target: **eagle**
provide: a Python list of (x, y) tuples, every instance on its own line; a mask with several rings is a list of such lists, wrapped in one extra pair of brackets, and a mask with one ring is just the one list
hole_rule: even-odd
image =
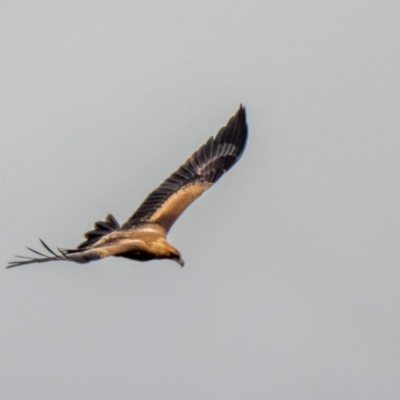
[(194, 153), (171, 175), (164, 182), (148, 195), (141, 205), (127, 221), (120, 225), (112, 214), (108, 214), (104, 221), (99, 221), (94, 224), (94, 229), (84, 234), (85, 240), (75, 249), (58, 249), (58, 253), (54, 251), (43, 241), (39, 239), (43, 246), (51, 254), (47, 255), (28, 247), (26, 248), (40, 257), (30, 257), (15, 256), (20, 260), (10, 262), (6, 268), (10, 268), (23, 265), (53, 261), (69, 261), (79, 263), (85, 263), (111, 256), (122, 257), (139, 261), (147, 261), (155, 259), (170, 259), (176, 262), (183, 268), (184, 262), (179, 251), (167, 241), (167, 234), (176, 220), (190, 204), (215, 183), (227, 171), (237, 162), (243, 153), (246, 145), (248, 134), (245, 109), (241, 104), (238, 110), (221, 129)]

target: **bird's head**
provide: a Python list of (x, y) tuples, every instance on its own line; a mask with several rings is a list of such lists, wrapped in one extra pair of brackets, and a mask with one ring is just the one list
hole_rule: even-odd
[(175, 248), (172, 246), (170, 246), (170, 253), (168, 257), (169, 258), (174, 261), (178, 263), (181, 267), (181, 268), (184, 267), (184, 261), (181, 256), (180, 252)]
[(180, 252), (173, 246), (166, 241), (165, 239), (160, 239), (162, 240), (155, 241), (152, 245), (152, 250), (155, 256), (160, 259), (165, 258), (170, 259), (176, 262), (182, 267), (184, 266), (184, 261), (181, 256)]

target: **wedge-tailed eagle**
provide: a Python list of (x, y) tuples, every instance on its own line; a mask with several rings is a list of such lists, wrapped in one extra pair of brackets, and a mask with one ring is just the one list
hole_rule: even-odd
[(241, 106), (237, 112), (219, 132), (196, 151), (186, 162), (147, 197), (137, 210), (125, 223), (120, 226), (116, 219), (110, 214), (102, 221), (95, 222), (94, 229), (85, 234), (86, 240), (75, 249), (58, 249), (59, 253), (55, 252), (41, 240), (42, 244), (51, 255), (46, 255), (30, 248), (28, 249), (41, 257), (25, 257), (17, 256), (20, 260), (10, 262), (7, 268), (34, 263), (41, 263), (56, 260), (72, 261), (78, 263), (85, 263), (111, 256), (123, 257), (140, 261), (146, 261), (156, 259), (172, 259), (183, 267), (184, 262), (179, 251), (166, 240), (167, 233), (180, 215), (192, 202), (208, 189), (228, 170), (238, 161), (244, 151), (248, 135), (245, 108)]

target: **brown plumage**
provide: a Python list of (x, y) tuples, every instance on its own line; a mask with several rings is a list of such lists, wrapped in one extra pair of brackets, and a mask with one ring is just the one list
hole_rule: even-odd
[(15, 256), (26, 260), (10, 262), (7, 268), (34, 263), (40, 263), (55, 260), (61, 260), (85, 263), (111, 256), (123, 257), (140, 261), (146, 261), (154, 259), (171, 259), (177, 262), (183, 267), (184, 263), (178, 250), (166, 241), (166, 237), (169, 230), (175, 221), (190, 204), (217, 181), (220, 177), (236, 163), (244, 151), (247, 138), (247, 127), (245, 110), (241, 105), (239, 110), (217, 134), (214, 138), (212, 137), (191, 156), (185, 163), (148, 196), (133, 215), (121, 227), (111, 214), (106, 217), (105, 221), (96, 222), (93, 230), (85, 234), (86, 240), (75, 249), (59, 249), (59, 254), (55, 253), (41, 240), (42, 245), (52, 254), (48, 256), (30, 248), (28, 249), (41, 257), (35, 258)]

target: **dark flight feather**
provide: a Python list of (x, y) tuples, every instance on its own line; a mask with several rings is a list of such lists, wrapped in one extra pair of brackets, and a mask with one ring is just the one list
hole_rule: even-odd
[[(247, 127), (245, 109), (241, 106), (235, 116), (230, 119), (225, 127), (221, 128), (215, 137), (212, 137), (202, 146), (176, 171), (161, 184), (158, 188), (151, 192), (134, 214), (122, 225), (122, 229), (129, 229), (151, 221), (152, 216), (162, 208), (163, 206), (172, 196), (177, 195), (177, 201), (179, 201), (178, 192), (192, 185), (200, 184), (204, 186), (204, 191), (213, 184), (229, 169), (239, 160), (244, 150), (247, 139)], [(172, 224), (167, 224), (166, 229), (168, 230)]]

